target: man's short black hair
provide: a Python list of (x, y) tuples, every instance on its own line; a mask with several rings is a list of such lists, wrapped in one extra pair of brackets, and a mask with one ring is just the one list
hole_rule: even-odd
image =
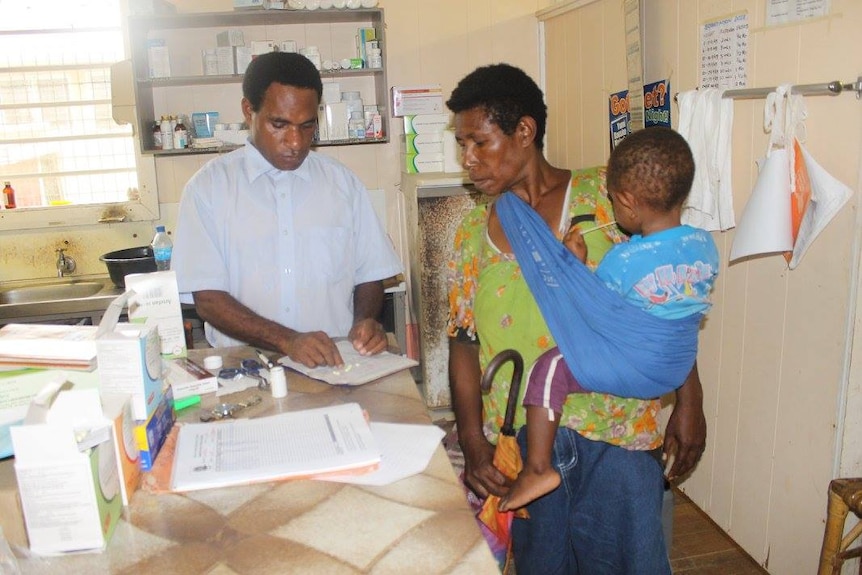
[(625, 137), (612, 152), (607, 167), (607, 187), (610, 194), (621, 189), (634, 194), (645, 201), (652, 209), (664, 212), (682, 205), (688, 196), (693, 181), (695, 168), (694, 160), (689, 145), (683, 137), (672, 129), (663, 127), (649, 127), (635, 132)]
[(452, 112), (457, 113), (480, 107), (486, 112), (490, 121), (498, 126), (505, 135), (513, 135), (520, 119), (525, 116), (532, 117), (536, 123), (536, 132), (535, 145), (539, 150), (543, 148), (547, 117), (547, 110), (541, 89), (523, 70), (509, 64), (499, 63), (478, 68), (463, 78), (456, 86), (446, 104)]
[(243, 79), (243, 95), (250, 103), (253, 111), (257, 112), (262, 104), (265, 92), (272, 83), (278, 83), (283, 85), (315, 90), (319, 101), (322, 96), (322, 83), (319, 72), (308, 58), (298, 53), (278, 52), (270, 52), (255, 57), (249, 65)]

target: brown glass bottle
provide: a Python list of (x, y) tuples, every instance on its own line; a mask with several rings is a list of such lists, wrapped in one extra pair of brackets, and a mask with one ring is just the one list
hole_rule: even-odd
[(15, 193), (9, 181), (6, 181), (3, 191), (3, 195), (4, 205), (6, 209), (12, 209), (16, 208)]

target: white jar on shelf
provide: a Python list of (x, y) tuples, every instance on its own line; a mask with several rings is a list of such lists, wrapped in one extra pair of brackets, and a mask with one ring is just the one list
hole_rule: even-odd
[(366, 139), (366, 127), (363, 113), (355, 111), (350, 114), (351, 115), (348, 126), (348, 136), (352, 139)]
[(383, 67), (382, 60), (382, 50), (379, 48), (372, 48), (368, 50), (368, 68), (378, 69)]

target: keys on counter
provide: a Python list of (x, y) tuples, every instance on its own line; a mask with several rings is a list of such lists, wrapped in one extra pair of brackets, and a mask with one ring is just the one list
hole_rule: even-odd
[(248, 407), (261, 403), (262, 397), (256, 395), (243, 402), (229, 403), (219, 403), (210, 410), (203, 410), (200, 416), (201, 422), (208, 422), (235, 417), (238, 412)]

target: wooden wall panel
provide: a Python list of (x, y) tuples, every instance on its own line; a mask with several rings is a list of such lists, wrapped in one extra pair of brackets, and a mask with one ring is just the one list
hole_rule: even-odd
[[(699, 364), (705, 392), (704, 405), (709, 427), (708, 446), (699, 467), (680, 487), (772, 573), (814, 572), (822, 533), (827, 486), (834, 469), (862, 475), (862, 449), (860, 417), (852, 413), (843, 420), (845, 406), (862, 405), (862, 370), (851, 360), (856, 347), (852, 329), (861, 324), (856, 312), (861, 234), (857, 213), (858, 200), (855, 196), (811, 248), (797, 270), (789, 270), (780, 255), (729, 264), (726, 260), (735, 231), (714, 234), (724, 261), (715, 294), (715, 305), (700, 339)], [(856, 46), (862, 16), (862, 2), (833, 0), (830, 17), (781, 26), (765, 27), (766, 0), (643, 0), (646, 82), (670, 77), (672, 93), (695, 88), (699, 80), (699, 33), (703, 22), (745, 10), (749, 17), (748, 85), (754, 87), (791, 83), (849, 82), (862, 73), (862, 55)], [(607, 146), (606, 110), (599, 120), (594, 101), (576, 92), (600, 82), (607, 91), (620, 66), (617, 46), (622, 40), (608, 22), (623, 0), (600, 0), (545, 21), (548, 94), (552, 120), (566, 118), (567, 138), (549, 138), (549, 157), (559, 165), (581, 166), (591, 152)], [(862, 105), (852, 95), (808, 97), (806, 146), (832, 175), (858, 189), (862, 143)], [(732, 172), (735, 211), (738, 222), (757, 177), (756, 161), (765, 153), (769, 136), (763, 130), (763, 100), (734, 101)], [(560, 61), (580, 61), (577, 78), (555, 76)], [(592, 41), (590, 46), (556, 36), (580, 32)], [(671, 113), (677, 126), (677, 107)], [(566, 29), (557, 24), (575, 23)]]

